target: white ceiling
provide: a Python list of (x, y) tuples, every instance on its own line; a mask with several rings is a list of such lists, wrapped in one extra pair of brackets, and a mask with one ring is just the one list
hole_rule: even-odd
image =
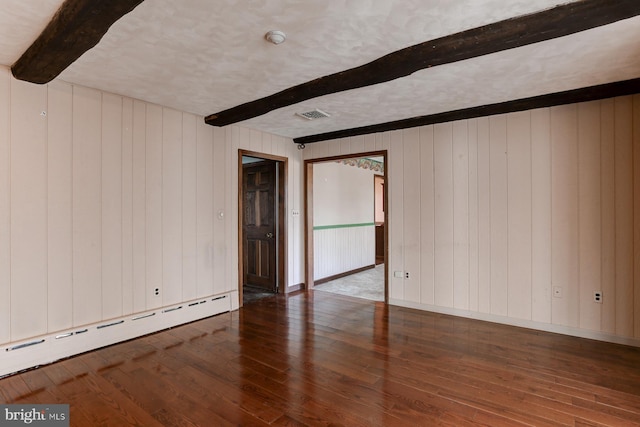
[[(80, 58), (59, 76), (62, 80), (120, 94), (205, 116), (322, 76), (364, 64), (396, 50), (449, 34), (552, 7), (569, 0), (333, 0), (322, 2), (306, 0), (255, 0), (240, 2), (233, 0), (145, 0), (140, 6), (114, 24), (99, 44)], [(424, 70), (388, 83), (320, 97), (243, 122), (244, 126), (290, 137), (296, 137), (367, 125), (640, 77), (640, 16), (562, 38)], [(18, 59), (49, 21), (63, 0), (3, 0), (0, 15), (0, 63), (9, 66)], [(331, 114), (331, 118), (309, 121), (295, 116), (295, 112), (307, 111), (317, 107)], [(276, 46), (264, 40), (264, 34), (271, 29), (283, 30), (288, 36), (286, 43)]]

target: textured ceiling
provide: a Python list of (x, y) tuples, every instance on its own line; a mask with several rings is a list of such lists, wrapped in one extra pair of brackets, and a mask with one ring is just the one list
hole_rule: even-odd
[[(132, 12), (116, 22), (98, 45), (86, 53), (59, 76), (62, 80), (125, 95), (205, 116), (265, 96), (312, 79), (361, 65), (396, 50), (449, 34), (552, 7), (568, 1), (550, 0), (333, 0), (324, 3), (301, 0), (255, 0), (243, 2), (227, 0), (146, 0)], [(640, 76), (640, 17), (557, 39), (425, 70), (392, 82), (317, 98), (242, 122), (244, 126), (290, 137), (296, 137), (469, 107), (633, 78)], [(12, 65), (44, 27), (62, 0), (4, 0), (0, 17), (0, 64)], [(329, 112), (332, 117), (315, 121), (302, 120), (294, 113), (315, 108)], [(289, 38), (277, 47), (265, 41), (263, 35), (270, 29), (283, 30)]]

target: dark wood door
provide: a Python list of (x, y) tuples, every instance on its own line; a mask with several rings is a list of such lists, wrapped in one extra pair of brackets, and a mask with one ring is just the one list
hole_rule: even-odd
[(252, 163), (243, 165), (243, 239), (244, 285), (257, 287), (276, 293), (276, 250), (276, 226), (277, 222), (276, 211), (276, 161), (265, 161), (264, 162)]

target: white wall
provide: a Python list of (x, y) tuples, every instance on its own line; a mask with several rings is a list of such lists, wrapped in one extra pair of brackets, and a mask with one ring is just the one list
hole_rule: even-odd
[(314, 208), (313, 215), (314, 227), (366, 223), (374, 223), (374, 216), (373, 171), (332, 161), (314, 164), (313, 172)]
[[(494, 116), (311, 144), (304, 153), (307, 159), (384, 149), (388, 150), (389, 231), (390, 269), (390, 302), (394, 304), (639, 345), (640, 331), (640, 95)], [(593, 292), (600, 289), (604, 295), (603, 304), (593, 302)], [(393, 278), (393, 271), (410, 271), (410, 279)], [(563, 294), (558, 298), (551, 295), (556, 285)]]
[[(36, 337), (59, 345), (54, 353), (60, 357), (131, 337), (132, 330), (143, 333), (238, 307), (237, 200), (237, 163), (239, 147), (289, 157), (289, 209), (301, 208), (301, 155), (290, 140), (232, 126), (220, 129), (206, 125), (201, 117), (116, 95), (55, 81), (47, 85), (35, 85), (15, 80), (8, 69), (0, 66), (0, 320), (0, 375), (17, 368), (52, 360), (44, 354), (52, 348), (37, 346), (17, 351), (3, 350)], [(299, 221), (289, 219), (288, 285), (302, 282), (302, 234)], [(100, 338), (95, 325), (119, 319), (129, 321), (139, 313), (156, 313), (144, 327), (128, 327)], [(170, 319), (161, 316), (165, 308), (188, 306), (182, 303), (226, 295), (226, 306), (217, 300)], [(55, 341), (57, 333), (81, 330), (87, 326), (94, 337), (80, 345)]]

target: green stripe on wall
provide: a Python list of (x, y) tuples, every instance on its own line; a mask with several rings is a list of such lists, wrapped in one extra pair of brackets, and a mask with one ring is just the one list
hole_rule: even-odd
[(373, 226), (375, 225), (374, 221), (369, 223), (365, 223), (345, 224), (329, 225), (319, 226), (315, 226), (314, 225), (313, 230), (315, 230), (336, 229), (343, 228), (362, 227), (367, 226)]

